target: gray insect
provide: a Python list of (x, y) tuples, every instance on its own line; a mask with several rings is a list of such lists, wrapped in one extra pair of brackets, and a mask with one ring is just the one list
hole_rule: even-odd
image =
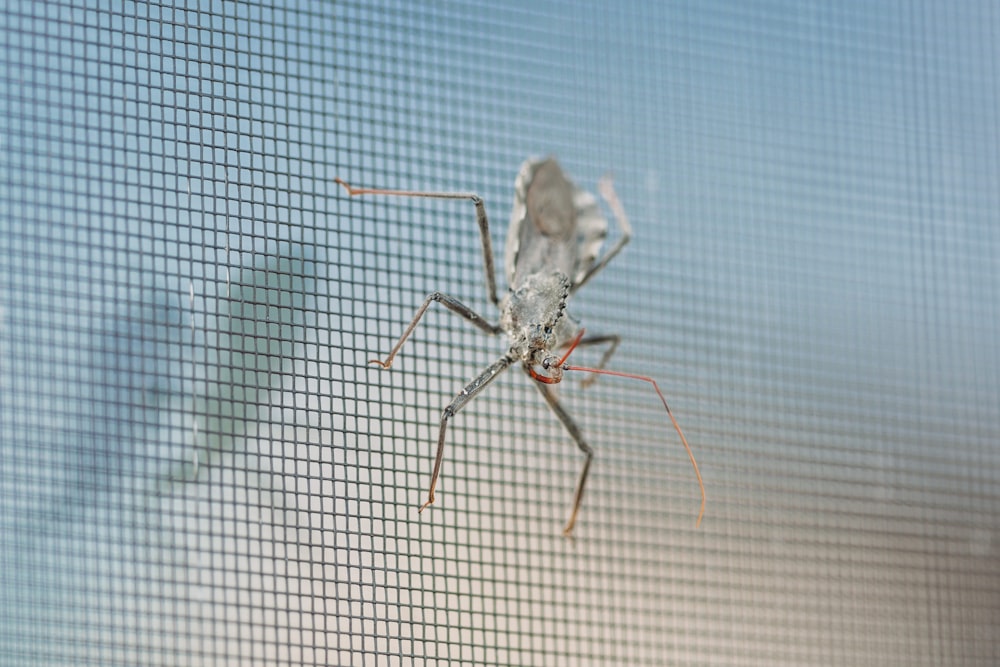
[[(580, 429), (560, 403), (551, 385), (561, 382), (564, 371), (586, 371), (594, 374), (584, 382), (593, 381), (599, 373), (649, 382), (657, 392), (695, 470), (701, 493), (701, 504), (696, 525), (700, 525), (705, 507), (705, 493), (700, 471), (686, 439), (656, 382), (650, 377), (603, 369), (621, 341), (619, 335), (585, 336), (581, 323), (566, 312), (568, 299), (611, 261), (631, 239), (632, 229), (608, 176), (599, 182), (599, 191), (614, 215), (620, 230), (619, 240), (601, 258), (597, 257), (608, 231), (608, 223), (593, 195), (572, 184), (554, 158), (530, 159), (523, 164), (515, 182), (514, 203), (505, 251), (505, 268), (509, 289), (502, 301), (497, 296), (493, 250), (484, 200), (475, 193), (415, 191), (353, 187), (339, 178), (335, 180), (351, 195), (379, 195), (447, 199), (470, 199), (474, 204), (480, 233), (488, 299), (500, 308), (500, 319), (495, 325), (456, 299), (437, 291), (429, 294), (385, 360), (370, 361), (387, 370), (431, 303), (438, 302), (490, 335), (506, 333), (510, 344), (508, 351), (470, 382), (442, 412), (436, 457), (426, 502), (419, 509), (420, 513), (433, 503), (444, 454), (446, 429), (450, 420), (505, 370), (518, 361), (585, 456), (570, 515), (563, 532), (570, 537), (576, 523), (594, 453)], [(566, 361), (575, 347), (606, 344), (607, 348), (596, 368), (571, 366)]]

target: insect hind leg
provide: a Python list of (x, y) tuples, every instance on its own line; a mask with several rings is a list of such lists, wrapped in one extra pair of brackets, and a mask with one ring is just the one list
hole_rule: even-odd
[(613, 186), (613, 180), (610, 175), (605, 175), (598, 184), (599, 192), (611, 210), (616, 220), (621, 234), (616, 244), (612, 247), (597, 261), (574, 287), (574, 291), (580, 288), (595, 275), (605, 268), (608, 263), (619, 253), (630, 240), (632, 236), (632, 228), (622, 205)]
[(556, 397), (551, 387), (537, 382), (533, 382), (542, 395), (549, 407), (563, 425), (578, 447), (585, 454), (585, 461), (578, 480), (571, 514), (563, 530), (564, 536), (571, 538), (582, 502), (586, 482), (594, 454), (593, 449), (586, 441), (580, 428), (562, 406)]

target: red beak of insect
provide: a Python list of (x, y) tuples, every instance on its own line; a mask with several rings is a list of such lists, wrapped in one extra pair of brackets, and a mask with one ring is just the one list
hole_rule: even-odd
[(550, 372), (550, 375), (545, 375), (540, 373), (533, 368), (529, 368), (529, 373), (533, 379), (546, 384), (555, 384), (561, 382), (563, 377), (564, 365), (570, 355), (579, 344), (585, 332), (582, 328), (571, 342), (565, 354), (560, 358), (549, 356), (544, 359), (541, 364), (542, 368)]
[(556, 384), (562, 381), (563, 375), (563, 369), (559, 361), (554, 357), (547, 357), (540, 366), (551, 374), (546, 375), (538, 371), (533, 367), (529, 367), (528, 371), (531, 377), (537, 381), (547, 384)]

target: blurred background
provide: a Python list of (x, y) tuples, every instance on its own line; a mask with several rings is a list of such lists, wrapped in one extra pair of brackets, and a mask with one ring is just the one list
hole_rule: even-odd
[[(0, 11), (0, 656), (10, 665), (374, 665), (995, 665), (1000, 659), (1000, 368), (996, 342), (1000, 336), (1000, 9), (991, 3), (304, 2), (60, 3), (13, 0)], [(469, 202), (346, 197), (333, 178), (367, 186), (479, 192), (490, 213), (500, 281), (514, 179), (524, 158), (550, 154), (588, 191), (609, 171), (634, 228), (634, 242), (570, 303), (591, 333), (624, 337), (609, 367), (658, 379), (699, 460), (709, 500), (699, 529), (697, 480), (658, 399), (647, 384), (607, 376), (585, 390), (576, 376), (559, 385), (560, 397), (597, 452), (574, 541), (562, 537), (582, 456), (521, 371), (508, 372), (452, 421), (436, 505), (421, 515), (442, 408), (507, 347), (442, 308), (432, 308), (389, 372), (366, 363), (386, 354), (428, 292), (440, 289), (496, 320), (485, 294), (478, 232)], [(596, 363), (600, 351), (583, 350), (576, 363)]]

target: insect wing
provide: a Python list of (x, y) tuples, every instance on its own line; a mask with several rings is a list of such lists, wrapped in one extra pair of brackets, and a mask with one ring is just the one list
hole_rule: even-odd
[(567, 179), (557, 162), (551, 158), (527, 160), (522, 166), (515, 183), (514, 203), (505, 251), (505, 269), (510, 287), (516, 289), (526, 277), (543, 270), (557, 270), (568, 276), (574, 285), (580, 282), (594, 263), (607, 232), (607, 221), (593, 195), (581, 189)]
[(535, 172), (545, 160), (529, 159), (523, 163), (515, 180), (514, 199), (505, 250), (505, 272), (509, 286), (512, 290), (520, 287), (519, 275), (522, 276), (537, 272), (539, 260), (538, 256), (539, 250), (536, 246), (540, 243), (545, 244), (544, 237), (528, 217), (527, 202), (527, 189), (534, 179)]
[(608, 233), (608, 222), (593, 194), (574, 186), (574, 194), (573, 199), (576, 215), (576, 236), (577, 260), (574, 272), (570, 274), (574, 285), (579, 284), (594, 265), (602, 245)]

